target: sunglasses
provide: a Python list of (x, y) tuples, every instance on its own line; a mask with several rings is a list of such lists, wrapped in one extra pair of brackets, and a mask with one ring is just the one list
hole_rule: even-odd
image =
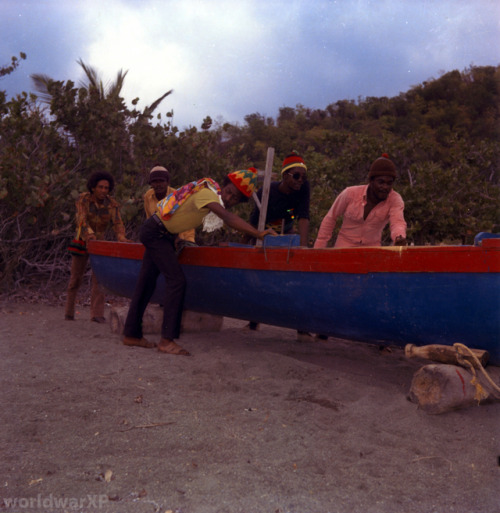
[(308, 178), (307, 177), (306, 173), (294, 172), (296, 173), (288, 173), (293, 179), (298, 181), (299, 179), (303, 179), (304, 181)]

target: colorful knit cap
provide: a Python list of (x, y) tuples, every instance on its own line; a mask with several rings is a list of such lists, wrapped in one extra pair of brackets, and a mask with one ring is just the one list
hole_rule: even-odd
[(238, 189), (239, 191), (247, 197), (250, 197), (257, 187), (257, 169), (252, 167), (246, 170), (241, 170), (235, 171), (227, 175), (231, 181)]
[(215, 181), (210, 178), (203, 178), (196, 181), (191, 182), (181, 187), (172, 193), (168, 195), (157, 204), (157, 208), (162, 219), (166, 221), (172, 217), (176, 211), (189, 197), (207, 187), (220, 196), (221, 192), (220, 187)]
[(368, 178), (370, 179), (377, 176), (388, 176), (396, 178), (396, 168), (394, 163), (389, 159), (389, 155), (387, 153), (383, 153), (381, 157), (375, 160), (372, 164), (369, 171)]
[(284, 159), (282, 166), (281, 175), (290, 169), (297, 167), (301, 167), (307, 170), (307, 167), (302, 157), (294, 151)]
[(165, 167), (161, 166), (156, 166), (151, 169), (149, 176), (149, 182), (150, 184), (152, 180), (157, 179), (161, 179), (165, 180), (169, 182), (170, 180), (170, 176), (169, 172)]

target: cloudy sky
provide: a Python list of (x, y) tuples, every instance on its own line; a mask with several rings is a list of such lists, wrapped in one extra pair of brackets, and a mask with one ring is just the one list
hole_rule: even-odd
[(10, 57), (25, 51), (27, 58), (16, 72), (0, 80), (0, 88), (10, 95), (33, 90), (29, 74), (44, 73), (58, 80), (72, 80), (78, 84), (83, 78), (77, 59), (96, 68), (105, 81), (113, 80), (119, 70), (128, 70), (123, 95), (129, 104), (133, 98), (140, 97), (139, 108), (150, 104), (168, 90), (175, 89), (155, 113), (174, 110), (174, 123), (180, 128), (199, 126), (207, 114), (217, 121), (243, 124), (245, 115), (256, 113), (276, 118), (280, 107), (294, 107), (299, 104), (311, 108), (323, 108), (339, 100), (371, 96), (395, 96), (426, 80), (439, 77), (443, 72), (475, 66), (500, 65), (500, 0), (146, 0), (0, 0), (0, 66), (10, 64)]

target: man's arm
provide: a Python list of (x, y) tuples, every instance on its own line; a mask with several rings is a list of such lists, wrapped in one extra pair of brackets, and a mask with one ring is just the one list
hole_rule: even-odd
[(277, 235), (275, 231), (271, 229), (267, 229), (263, 231), (259, 231), (241, 218), (233, 213), (227, 210), (218, 203), (213, 202), (206, 205), (206, 207), (216, 214), (219, 217), (229, 226), (234, 229), (243, 233), (259, 239), (263, 239), (265, 235)]
[(399, 194), (397, 192), (393, 199), (389, 213), (391, 237), (394, 242), (394, 245), (400, 245), (402, 246), (407, 245), (406, 234), (407, 225), (404, 218), (404, 202)]
[(82, 193), (75, 203), (76, 207), (76, 221), (77, 229), (80, 228), (80, 238), (83, 240), (95, 240), (96, 238), (95, 233), (88, 223), (89, 205), (89, 193)]
[(154, 189), (150, 189), (144, 194), (143, 198), (145, 214), (146, 214), (146, 218), (147, 218), (151, 217), (155, 212), (157, 203), (156, 198), (155, 196), (153, 200)]
[(309, 223), (310, 225), (309, 219), (305, 218), (300, 218), (298, 221), (298, 230), (300, 237), (300, 245), (306, 247), (308, 246), (309, 240), (308, 242), (309, 232)]
[(345, 212), (348, 202), (346, 190), (345, 190), (339, 194), (321, 223), (316, 240), (314, 244), (314, 248), (326, 248), (328, 243), (332, 236), (333, 231), (336, 225), (337, 219)]

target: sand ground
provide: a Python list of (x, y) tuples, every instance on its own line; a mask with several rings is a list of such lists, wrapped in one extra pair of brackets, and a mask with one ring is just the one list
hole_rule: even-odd
[(81, 512), (274, 513), (491, 513), (500, 511), (500, 402), (437, 415), (428, 415), (406, 399), (414, 372), (428, 361), (406, 359), (402, 350), (338, 340), (299, 342), (294, 331), (265, 325), (255, 332), (247, 330), (244, 321), (225, 319), (221, 332), (184, 334), (179, 342), (193, 353), (192, 357), (166, 356), (154, 350), (123, 346), (108, 326), (89, 322), (88, 307), (80, 307), (76, 322), (63, 321), (63, 308), (40, 304), (2, 303), (0, 310), (1, 390), (0, 429), (0, 511), (21, 512), (77, 511)]

